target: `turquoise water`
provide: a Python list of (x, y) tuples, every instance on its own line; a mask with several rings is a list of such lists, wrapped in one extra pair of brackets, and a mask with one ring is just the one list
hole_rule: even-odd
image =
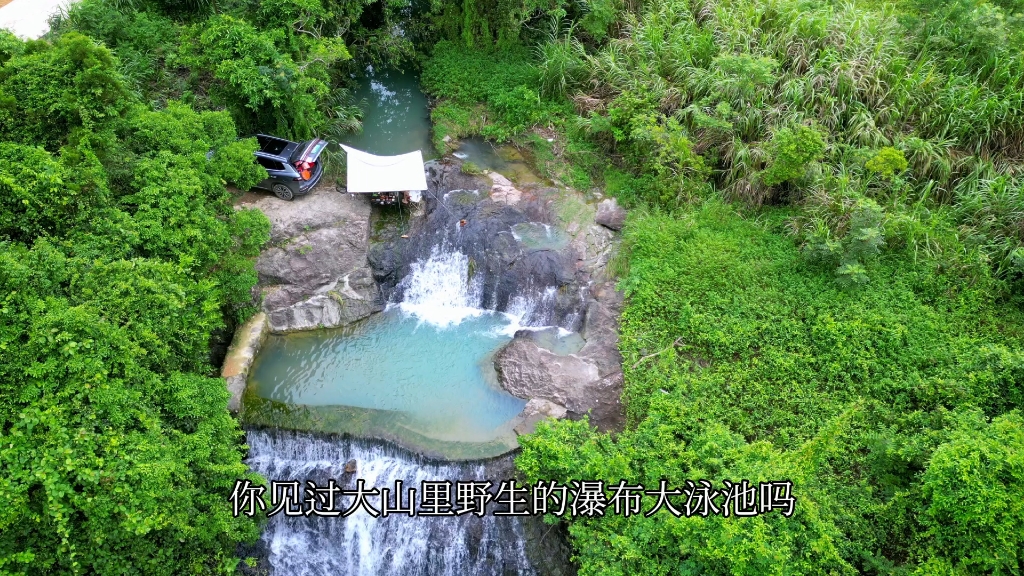
[(586, 342), (579, 333), (573, 332), (569, 332), (556, 328), (548, 328), (543, 330), (535, 331), (531, 339), (535, 343), (540, 347), (548, 350), (557, 355), (565, 356), (578, 353), (585, 346)]
[(456, 325), (440, 328), (394, 308), (346, 329), (271, 336), (260, 353), (250, 377), (250, 384), (260, 397), (290, 405), (319, 406), (344, 406), (398, 413), (403, 428), (430, 439), (451, 442), (489, 442), (507, 432), (504, 425), (521, 411), (525, 403), (498, 388), (490, 354), (511, 339), (501, 331), (510, 323), (503, 314), (484, 313), (465, 319)]
[(421, 150), (426, 160), (436, 157), (431, 140), (431, 127), (427, 97), (420, 90), (417, 78), (414, 74), (392, 70), (374, 70), (370, 67), (355, 94), (356, 101), (364, 112), (363, 129), (360, 134), (353, 134), (343, 139), (342, 143), (378, 155), (396, 155)]
[(570, 238), (565, 232), (554, 226), (536, 222), (525, 222), (512, 226), (513, 235), (527, 250), (560, 250), (568, 245)]

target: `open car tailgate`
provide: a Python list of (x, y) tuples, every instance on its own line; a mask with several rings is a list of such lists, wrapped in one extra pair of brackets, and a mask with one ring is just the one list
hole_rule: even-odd
[(322, 139), (316, 138), (307, 143), (300, 153), (293, 158), (293, 162), (298, 163), (307, 162), (311, 164), (315, 163), (323, 151), (327, 148), (328, 142)]

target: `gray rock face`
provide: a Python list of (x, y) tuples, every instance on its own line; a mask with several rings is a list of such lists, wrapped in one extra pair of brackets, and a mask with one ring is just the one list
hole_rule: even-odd
[(618, 319), (623, 306), (623, 294), (615, 290), (613, 281), (600, 284), (593, 285), (590, 291), (591, 299), (588, 305), (584, 324), (581, 334), (587, 342), (579, 354), (590, 359), (597, 365), (602, 379), (621, 372), (622, 357), (618, 349)]
[(618, 205), (616, 199), (605, 199), (599, 203), (595, 219), (596, 223), (616, 231), (621, 230), (624, 224), (627, 214), (625, 210)]
[(382, 309), (383, 303), (367, 259), (371, 207), (367, 196), (339, 193), (332, 187), (319, 187), (307, 196), (290, 201), (283, 201), (269, 195), (252, 204), (266, 214), (272, 225), (271, 234), (272, 246), (261, 254), (256, 265), (263, 297), (263, 310), (268, 318), (271, 331), (276, 333), (346, 325)]
[(591, 399), (577, 393), (579, 389), (600, 378), (598, 366), (574, 355), (559, 356), (539, 347), (533, 342), (524, 338), (515, 338), (495, 355), (495, 366), (503, 387), (514, 396), (525, 399), (539, 398), (564, 406), (574, 412), (586, 412), (590, 407)]
[(558, 250), (526, 247), (516, 240), (512, 226), (529, 222), (549, 223), (555, 219), (545, 197), (535, 189), (517, 190), (514, 200), (500, 191), (508, 180), (494, 173), (493, 177), (462, 174), (457, 161), (443, 163), (428, 163), (428, 190), (424, 196), (425, 214), (421, 219), (410, 219), (408, 237), (383, 239), (371, 247), (370, 258), (378, 284), (389, 301), (401, 300), (404, 287), (401, 280), (407, 277), (412, 263), (427, 259), (437, 246), (460, 251), (470, 259), (474, 279), (481, 284), (481, 308), (506, 311), (517, 296), (539, 292), (549, 288), (557, 289), (552, 309), (543, 312), (551, 317), (549, 323), (563, 325), (572, 317), (582, 317), (585, 282), (577, 270), (575, 252), (570, 248)]
[[(578, 256), (577, 267), (579, 276), (588, 280), (587, 304), (581, 336), (587, 341), (576, 355), (558, 356), (537, 345), (537, 334), (521, 331), (494, 356), (500, 384), (512, 395), (522, 399), (543, 400), (566, 408), (569, 416), (589, 414), (591, 423), (603, 430), (620, 430), (625, 422), (621, 399), (623, 387), (622, 355), (618, 351), (618, 319), (623, 309), (623, 294), (616, 291), (606, 266), (614, 248), (612, 233), (600, 227), (592, 227), (578, 232), (570, 245)], [(529, 404), (520, 416), (526, 422), (519, 434), (528, 434), (544, 416), (538, 416), (539, 410), (530, 411)]]
[(494, 362), (500, 385), (511, 394), (530, 401), (520, 416), (523, 422), (515, 427), (519, 434), (531, 433), (539, 420), (548, 417), (562, 418), (567, 412), (575, 416), (589, 414), (590, 422), (602, 430), (620, 430), (624, 421), (620, 398), (623, 384), (620, 356), (617, 349), (617, 322), (610, 306), (602, 310), (594, 307), (602, 304), (591, 303), (587, 314), (592, 309), (601, 316), (588, 324), (591, 338), (578, 354), (558, 355), (539, 347), (527, 333), (518, 333), (512, 341), (496, 353)]

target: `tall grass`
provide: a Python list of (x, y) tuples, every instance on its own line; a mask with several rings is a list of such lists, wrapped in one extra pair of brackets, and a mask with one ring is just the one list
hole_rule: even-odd
[[(867, 7), (850, 2), (806, 2), (802, 0), (654, 0), (639, 14), (623, 13), (620, 35), (588, 53), (569, 30), (555, 30), (538, 50), (545, 91), (572, 99), (591, 133), (617, 153), (628, 153), (630, 140), (645, 137), (637, 128), (640, 118), (674, 119), (714, 170), (714, 183), (733, 197), (754, 203), (819, 198), (825, 175), (843, 174), (855, 181), (850, 194), (876, 199), (899, 222), (922, 211), (914, 205), (951, 207), (955, 230), (932, 236), (963, 244), (946, 252), (965, 253), (977, 246), (1002, 278), (1020, 278), (1023, 234), (1020, 217), (1024, 163), (1024, 29), (1021, 18), (988, 3), (921, 1), (912, 5)], [(768, 143), (778, 130), (793, 125), (815, 126), (827, 134), (826, 154), (820, 163), (809, 164), (804, 177), (767, 187), (762, 175), (773, 159)], [(885, 146), (903, 153), (909, 165), (892, 182), (865, 169), (865, 161)], [(915, 245), (914, 238), (891, 238), (891, 245)], [(650, 158), (640, 158), (629, 167), (643, 171)]]

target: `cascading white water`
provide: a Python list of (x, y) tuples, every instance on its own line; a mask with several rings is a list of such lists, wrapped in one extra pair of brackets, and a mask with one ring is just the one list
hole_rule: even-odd
[[(410, 274), (402, 281), (403, 299), (399, 306), (402, 311), (436, 327), (445, 328), (461, 323), (465, 319), (495, 312), (482, 309), (483, 293), (483, 284), (480, 276), (471, 278), (469, 258), (460, 251), (434, 246), (428, 259), (411, 263)], [(539, 329), (549, 326), (555, 311), (556, 288), (551, 286), (539, 290), (525, 285), (520, 293), (511, 298), (504, 314), (509, 323), (500, 333), (510, 336), (520, 329)]]
[(486, 311), (480, 308), (482, 285), (478, 278), (469, 280), (469, 257), (455, 250), (443, 251), (436, 245), (427, 260), (413, 263), (408, 277), (403, 281), (404, 297), (399, 307), (406, 313), (415, 316), (427, 323), (443, 328), (458, 324), (468, 317), (478, 316)]
[[(445, 517), (372, 517), (362, 510), (349, 517), (290, 517), (280, 514), (271, 518), (263, 534), (274, 576), (350, 575), (449, 576), (532, 575), (536, 573), (526, 557), (522, 520), (516, 517), (473, 516)], [(405, 487), (419, 488), (422, 480), (490, 480), (496, 484), (504, 478), (487, 478), (488, 466), (480, 463), (425, 463), (385, 443), (283, 432), (248, 431), (249, 466), (269, 480), (312, 480), (323, 487), (329, 479), (342, 480), (346, 461), (356, 459), (359, 471), (347, 477), (350, 490), (356, 477), (364, 480), (367, 487), (394, 488), (396, 480), (402, 480)], [(469, 257), (455, 249), (434, 247), (428, 258), (412, 264), (410, 273), (402, 282), (403, 301), (395, 305), (404, 313), (430, 325), (423, 329), (444, 331), (474, 317), (490, 313), (508, 322), (494, 333), (508, 337), (522, 327), (540, 328), (553, 317), (556, 288), (535, 289), (527, 285), (511, 301), (506, 313), (482, 309), (482, 282), (470, 274)]]
[(519, 329), (539, 329), (544, 327), (548, 320), (554, 315), (555, 307), (556, 287), (549, 287), (538, 294), (534, 293), (527, 295), (517, 295), (511, 298), (505, 315), (510, 319), (511, 323), (505, 333), (512, 335)]
[[(347, 517), (289, 517), (279, 514), (271, 518), (262, 536), (269, 549), (269, 560), (276, 576), (351, 575), (442, 576), (482, 576), (516, 574), (526, 576), (537, 574), (527, 559), (521, 522), (517, 517), (476, 516), (471, 514), (455, 517), (427, 517), (400, 515), (373, 518), (362, 509)], [(329, 440), (295, 433), (249, 431), (249, 467), (269, 479), (312, 481), (323, 487), (331, 477), (340, 483), (347, 461), (356, 459), (358, 470), (344, 487), (350, 490), (354, 487), (354, 476), (363, 479), (367, 487), (394, 488), (396, 479), (403, 481), (403, 491), (411, 486), (419, 490), (422, 480), (501, 480), (487, 477), (487, 466), (479, 463), (457, 463), (435, 464), (419, 462), (408, 455), (380, 443), (348, 439)], [(343, 508), (350, 506), (350, 497), (344, 497), (337, 504)], [(379, 507), (379, 498), (370, 502)]]

